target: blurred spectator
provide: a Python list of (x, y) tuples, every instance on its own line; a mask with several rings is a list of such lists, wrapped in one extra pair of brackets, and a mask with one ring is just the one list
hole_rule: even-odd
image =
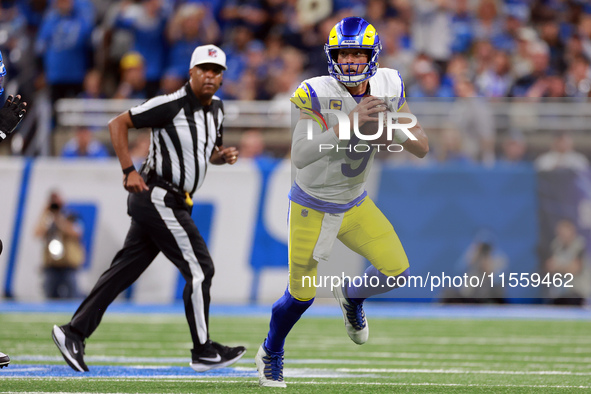
[(271, 74), (272, 83), (268, 84), (267, 91), (272, 100), (281, 105), (286, 105), (286, 107), (290, 107), (289, 99), (301, 81), (301, 76), (304, 68), (302, 54), (300, 51), (292, 47), (287, 47), (282, 50), (281, 55), (282, 68), (274, 70)]
[(207, 18), (214, 22), (219, 26), (221, 18), (220, 14), (224, 6), (225, 0), (173, 0), (172, 3), (179, 7), (184, 3), (193, 3), (206, 8), (206, 12)]
[(77, 127), (74, 137), (67, 142), (64, 146), (61, 155), (64, 158), (105, 158), (110, 156), (106, 147), (100, 142), (96, 140), (91, 130), (87, 127)]
[(268, 65), (266, 61), (265, 52), (265, 48), (262, 42), (256, 40), (252, 40), (248, 45), (246, 54), (247, 62), (247, 68), (253, 71), (256, 77), (258, 83), (263, 84), (265, 78), (269, 72)]
[(93, 70), (88, 71), (84, 79), (83, 86), (83, 90), (78, 96), (79, 98), (90, 99), (100, 99), (107, 98), (103, 91), (103, 82), (102, 75), (100, 71), (96, 69), (91, 69)]
[(269, 155), (265, 151), (265, 142), (264, 137), (261, 131), (257, 129), (249, 129), (242, 133), (239, 146), (240, 158), (252, 158), (265, 157)]
[(453, 2), (454, 4), (454, 11), (451, 18), (452, 41), (451, 48), (452, 52), (457, 53), (466, 53), (471, 48), (474, 37), (474, 33), (473, 29), (474, 25), (474, 18), (469, 8), (468, 0), (458, 0)]
[(502, 146), (502, 153), (498, 164), (507, 165), (518, 165), (526, 163), (527, 142), (520, 130), (510, 130), (507, 136), (503, 139)]
[(554, 304), (584, 305), (584, 298), (591, 296), (591, 274), (588, 259), (586, 254), (584, 238), (579, 234), (575, 225), (571, 220), (563, 219), (556, 224), (555, 233), (555, 237), (551, 244), (552, 256), (544, 263), (544, 272), (551, 274), (550, 281), (553, 284), (553, 279), (559, 275), (561, 279), (565, 282), (572, 278), (570, 282), (571, 288), (563, 286), (549, 287), (548, 296)]
[(573, 35), (568, 38), (566, 42), (565, 49), (564, 58), (565, 62), (569, 67), (577, 58), (581, 57), (586, 58), (583, 49), (583, 44), (581, 39), (578, 35)]
[(53, 191), (38, 223), (35, 230), (35, 236), (43, 239), (44, 244), (43, 261), (43, 268), (45, 276), (44, 289), (46, 297), (50, 299), (67, 298), (73, 298), (78, 296), (76, 281), (76, 271), (83, 263), (85, 259), (85, 250), (81, 243), (82, 230), (74, 215), (64, 212), (64, 202), (62, 198), (57, 192)]
[(226, 54), (227, 64), (228, 69), (224, 73), (224, 84), (218, 93), (222, 93), (223, 98), (235, 98), (240, 89), (238, 82), (246, 68), (247, 60), (246, 52), (249, 43), (253, 38), (252, 32), (244, 25), (234, 26), (230, 33), (230, 42), (223, 47)]
[(406, 33), (404, 22), (398, 18), (389, 18), (384, 29), (384, 34), (380, 33), (380, 38), (382, 42), (383, 48), (379, 58), (381, 67), (393, 68), (399, 71), (403, 81), (413, 82), (410, 74), (414, 56), (413, 52), (403, 46), (403, 41)]
[(192, 53), (196, 47), (204, 44), (215, 43), (218, 41), (219, 33), (219, 27), (212, 17), (207, 15), (207, 10), (204, 6), (192, 3), (187, 3), (180, 6), (169, 23), (167, 32), (171, 47), (166, 66), (167, 72), (172, 72), (178, 75), (182, 75), (187, 76)]
[[(171, 94), (179, 89), (185, 84), (188, 73), (178, 74), (174, 70), (170, 70), (165, 73), (160, 82), (160, 94)], [(187, 63), (187, 70), (189, 63)]]
[(90, 37), (94, 24), (94, 12), (88, 12), (93, 8), (89, 5), (89, 0), (55, 0), (45, 15), (38, 34), (35, 48), (38, 55), (43, 57), (43, 65), (46, 82), (50, 85), (52, 102), (65, 97), (74, 97), (82, 91), (82, 85), (86, 72), (89, 68)]
[(535, 167), (540, 171), (549, 171), (559, 169), (586, 170), (589, 166), (589, 161), (584, 155), (573, 150), (573, 139), (569, 132), (562, 131), (557, 133), (554, 138), (552, 145), (549, 151), (539, 156), (535, 161)]
[(557, 74), (563, 73), (566, 69), (566, 65), (564, 57), (565, 53), (565, 47), (559, 35), (560, 29), (558, 22), (553, 18), (542, 23), (540, 30), (540, 38), (548, 45), (549, 51), (549, 66), (550, 70)]
[(511, 64), (509, 55), (505, 52), (497, 51), (489, 68), (488, 68), (476, 78), (476, 84), (480, 92), (486, 97), (506, 97), (513, 83), (513, 78), (511, 74)]
[(587, 98), (591, 90), (591, 70), (589, 66), (589, 61), (583, 56), (576, 56), (568, 68), (566, 76), (566, 94), (570, 97)]
[(504, 22), (499, 13), (497, 2), (496, 0), (481, 0), (478, 4), (476, 11), (476, 20), (474, 24), (474, 31), (475, 39), (481, 41), (485, 41), (493, 43), (499, 41), (500, 36), (504, 29)]
[(585, 13), (580, 16), (579, 24), (577, 31), (578, 35), (581, 37), (583, 49), (585, 55), (587, 59), (591, 59), (591, 14)]
[(18, 8), (15, 1), (2, 1), (0, 5), (0, 48), (2, 49), (3, 59), (9, 75), (11, 75), (11, 81), (19, 74), (20, 69), (28, 66), (22, 62), (27, 57), (24, 51), (28, 51), (29, 41), (27, 35), (27, 21)]
[(256, 100), (259, 96), (259, 88), (263, 88), (259, 84), (256, 75), (255, 71), (252, 69), (248, 69), (243, 72), (237, 85), (240, 89), (234, 93), (234, 98), (237, 100), (251, 101)]
[(30, 30), (35, 35), (42, 22), (43, 16), (48, 6), (49, 6), (50, 0), (20, 0), (16, 1), (19, 11), (26, 19)]
[(255, 36), (260, 37), (262, 33), (269, 16), (263, 6), (263, 1), (259, 0), (227, 0), (220, 14), (223, 22), (230, 26), (236, 26), (241, 25), (255, 34)]
[(453, 92), (450, 87), (441, 84), (439, 75), (434, 65), (426, 60), (421, 60), (415, 64), (413, 68), (416, 80), (416, 82), (406, 90), (408, 98), (431, 98), (435, 97), (442, 98), (449, 98), (454, 96)]
[(495, 151), (494, 151), (496, 136), (495, 120), (489, 104), (487, 101), (477, 96), (474, 86), (469, 80), (459, 80), (454, 84), (455, 91), (458, 98), (452, 108), (450, 115), (450, 121), (461, 131), (464, 152), (475, 161), (480, 162), (489, 166), (493, 164), (495, 160)]
[(524, 27), (519, 30), (515, 49), (511, 55), (511, 60), (512, 68), (511, 72), (516, 80), (531, 73), (532, 69), (532, 62), (530, 52), (531, 44), (536, 42), (538, 40), (537, 33), (531, 27)]
[(113, 97), (117, 99), (144, 99), (148, 98), (147, 89), (147, 82), (145, 76), (145, 64), (144, 60), (140, 54), (136, 52), (130, 52), (123, 57), (120, 62), (121, 76), (121, 81)]
[(453, 90), (454, 85), (455, 81), (467, 79), (471, 79), (472, 74), (471, 72), (469, 63), (465, 55), (459, 54), (455, 54), (448, 63), (446, 71), (442, 79), (442, 85), (446, 86), (446, 88)]
[(269, 68), (269, 70), (275, 70), (279, 69), (283, 67), (283, 61), (281, 55), (282, 51), (285, 45), (281, 36), (282, 35), (270, 33), (265, 40), (264, 48), (266, 52), (265, 54), (265, 58)]
[(511, 87), (510, 95), (514, 97), (526, 97), (530, 88), (535, 85), (535, 83), (544, 78), (549, 70), (549, 51), (547, 45), (543, 42), (535, 41), (537, 42), (530, 42), (528, 46), (530, 59), (531, 59), (532, 69), (530, 73), (516, 80), (515, 84)]
[(473, 50), (473, 57), (472, 62), (474, 71), (476, 75), (480, 75), (486, 71), (489, 68), (493, 61), (494, 56), (496, 52), (490, 41), (484, 40), (480, 40), (475, 42)]
[(412, 37), (414, 48), (417, 52), (426, 54), (441, 66), (443, 66), (451, 56), (451, 48), (453, 39), (448, 8), (445, 0), (418, 0), (413, 2), (414, 8), (414, 19), (412, 25)]
[(526, 20), (523, 15), (519, 15), (518, 13), (508, 13), (505, 18), (503, 29), (496, 36), (493, 40), (492, 43), (495, 49), (506, 52), (514, 52), (518, 44), (520, 30), (524, 27), (524, 23)]
[(163, 73), (164, 64), (167, 48), (165, 38), (165, 29), (168, 18), (168, 13), (167, 8), (163, 6), (162, 0), (142, 0), (138, 6), (132, 7), (133, 3), (129, 0), (125, 0), (121, 2), (120, 11), (114, 25), (115, 28), (129, 29), (132, 33), (134, 37), (133, 50), (137, 52), (145, 59), (150, 59), (145, 66), (146, 92), (147, 97), (152, 97), (156, 95), (159, 88), (159, 81)]
[(388, 4), (388, 0), (368, 0), (365, 9), (365, 14), (364, 19), (373, 25), (376, 29), (376, 31), (380, 32), (385, 31), (386, 26), (387, 22), (387, 18), (391, 12), (389, 12)]
[[(492, 303), (505, 303), (503, 286), (499, 282), (499, 275), (504, 271), (508, 264), (506, 254), (496, 245), (495, 236), (488, 230), (482, 229), (477, 232), (473, 240), (458, 262), (458, 269), (459, 273), (468, 275), (468, 277), (476, 276), (479, 278), (487, 277), (487, 279), (479, 286), (466, 286), (448, 290), (444, 296), (444, 302)], [(492, 275), (492, 278), (488, 278), (488, 275)]]
[(530, 87), (527, 93), (527, 98), (561, 98), (566, 97), (566, 88), (565, 83), (563, 78), (557, 75), (549, 75), (542, 78), (538, 79), (534, 85)]
[(286, 72), (295, 74), (299, 75), (304, 72), (304, 63), (305, 55), (299, 50), (293, 47), (285, 47), (282, 51), (281, 55), (283, 62), (283, 68), (282, 72)]
[(456, 128), (447, 128), (442, 131), (436, 150), (438, 161), (442, 163), (453, 164), (467, 164), (472, 162), (472, 159), (463, 151), (462, 144), (462, 134)]

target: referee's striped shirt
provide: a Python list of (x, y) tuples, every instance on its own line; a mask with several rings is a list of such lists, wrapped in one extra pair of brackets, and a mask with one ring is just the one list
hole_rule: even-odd
[(135, 128), (152, 128), (150, 152), (146, 162), (146, 166), (157, 173), (160, 177), (192, 195), (203, 183), (210, 157), (216, 145), (222, 145), (222, 139), (223, 102), (214, 95), (211, 105), (205, 107), (201, 104), (188, 83), (184, 87), (171, 94), (154, 97), (144, 103), (129, 110), (132, 122)]

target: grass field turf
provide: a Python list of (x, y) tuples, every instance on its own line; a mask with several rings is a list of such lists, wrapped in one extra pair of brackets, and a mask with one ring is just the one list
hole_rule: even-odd
[[(347, 336), (340, 318), (304, 317), (295, 327), (287, 341), (285, 371), (288, 392), (416, 392), (490, 393), (591, 392), (591, 321), (470, 319), (400, 319), (370, 318), (370, 341), (362, 346), (354, 345)], [(1, 313), (0, 350), (12, 356), (11, 366), (0, 370), (0, 392), (83, 392), (128, 393), (260, 392), (253, 358), (268, 328), (268, 317), (212, 316), (210, 325), (213, 339), (226, 344), (244, 344), (249, 352), (234, 367), (201, 374), (193, 372), (188, 365), (191, 344), (184, 316), (176, 314), (106, 314), (101, 326), (87, 342), (86, 360), (92, 372), (85, 374), (76, 373), (66, 365), (51, 339), (51, 327), (68, 321), (70, 315), (46, 313)]]

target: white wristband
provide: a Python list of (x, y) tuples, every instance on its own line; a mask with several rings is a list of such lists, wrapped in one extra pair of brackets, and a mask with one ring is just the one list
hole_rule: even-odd
[(393, 135), (393, 139), (396, 143), (401, 144), (405, 142), (409, 139), (409, 136), (400, 129), (396, 128)]
[(4, 132), (0, 131), (0, 139), (4, 140), (4, 138), (5, 140), (7, 136)]

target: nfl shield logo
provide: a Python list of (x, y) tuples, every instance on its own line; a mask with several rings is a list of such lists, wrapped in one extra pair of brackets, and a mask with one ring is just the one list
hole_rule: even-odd
[(215, 49), (208, 49), (208, 56), (211, 57), (217, 57), (217, 50)]
[(302, 217), (307, 217), (308, 215), (308, 210), (306, 209), (302, 209), (301, 214)]

